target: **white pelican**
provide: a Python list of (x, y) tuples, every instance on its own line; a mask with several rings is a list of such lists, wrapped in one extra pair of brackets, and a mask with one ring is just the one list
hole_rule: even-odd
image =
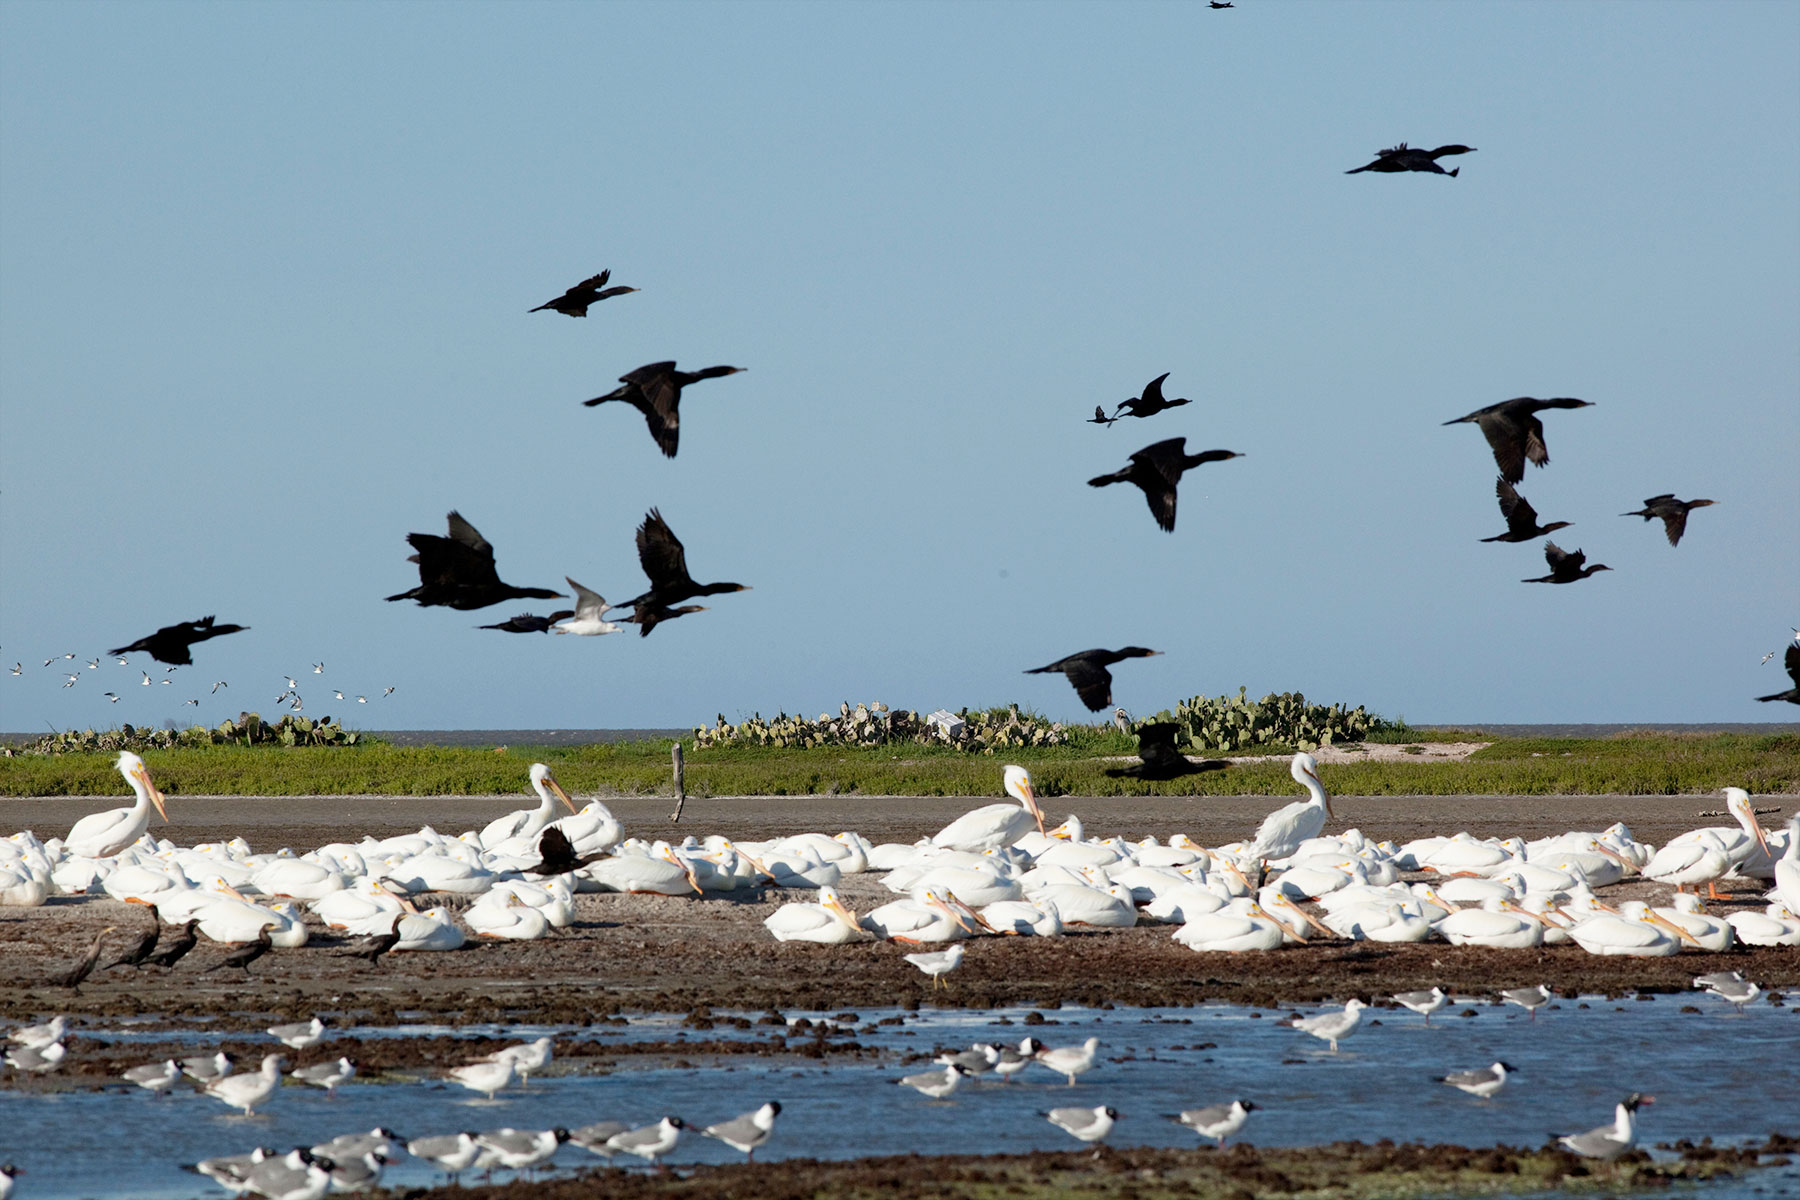
[(256, 890), (266, 896), (283, 897), (306, 901), (316, 901), (333, 893), (344, 890), (348, 882), (340, 871), (329, 866), (303, 858), (277, 858), (265, 863), (250, 878)]
[(1341, 1012), (1330, 1012), (1307, 1018), (1295, 1019), (1292, 1027), (1329, 1043), (1333, 1054), (1338, 1053), (1338, 1042), (1352, 1033), (1359, 1025), (1361, 1012), (1367, 1005), (1358, 998), (1352, 997)]
[(1789, 819), (1785, 832), (1785, 843), (1783, 855), (1773, 862), (1771, 870), (1774, 886), (1767, 895), (1770, 900), (1783, 903), (1790, 909), (1800, 910), (1800, 814)]
[(1482, 1099), (1490, 1098), (1499, 1091), (1504, 1084), (1509, 1073), (1518, 1069), (1501, 1061), (1496, 1061), (1491, 1067), (1451, 1073), (1436, 1080)]
[(961, 966), (966, 948), (960, 943), (955, 943), (942, 951), (912, 953), (904, 956), (906, 960), (931, 978), (933, 991), (943, 985), (943, 976)]
[(1800, 920), (1788, 906), (1778, 902), (1769, 905), (1765, 911), (1741, 910), (1726, 917), (1732, 926), (1738, 940), (1749, 945), (1768, 946), (1789, 946), (1800, 945)]
[(1568, 936), (1590, 954), (1606, 956), (1660, 957), (1679, 953), (1684, 939), (1691, 941), (1688, 935), (1651, 914), (1648, 905), (1641, 901), (1626, 901), (1615, 911), (1606, 911), (1570, 926)]
[(1617, 1158), (1630, 1147), (1635, 1135), (1635, 1113), (1640, 1105), (1654, 1103), (1654, 1098), (1634, 1092), (1616, 1106), (1614, 1124), (1597, 1128), (1582, 1134), (1563, 1136), (1557, 1139), (1560, 1144), (1578, 1155), (1606, 1160)]
[(530, 784), (541, 800), (537, 808), (516, 810), (494, 820), (484, 827), (479, 836), (479, 844), (484, 848), (491, 848), (510, 838), (517, 837), (534, 838), (550, 822), (555, 813), (555, 802), (560, 799), (572, 815), (578, 811), (569, 796), (553, 778), (549, 767), (542, 763), (533, 763), (529, 771)]
[(484, 1093), (490, 1101), (496, 1092), (504, 1088), (514, 1077), (514, 1064), (510, 1058), (479, 1061), (450, 1069), (447, 1073), (449, 1079), (471, 1090)]
[(657, 1159), (673, 1150), (686, 1124), (679, 1117), (667, 1116), (654, 1125), (637, 1128), (616, 1135), (608, 1141), (608, 1145), (615, 1153), (624, 1152), (645, 1159), (654, 1166)]
[(1333, 816), (1328, 794), (1318, 774), (1318, 763), (1309, 753), (1297, 752), (1290, 763), (1290, 775), (1309, 792), (1309, 800), (1290, 804), (1270, 814), (1264, 819), (1254, 840), (1243, 852), (1250, 859), (1281, 859), (1291, 856), (1305, 840), (1319, 835), (1327, 818)]
[(1712, 952), (1720, 952), (1730, 949), (1734, 941), (1734, 930), (1726, 919), (1711, 916), (1705, 912), (1702, 900), (1697, 894), (1683, 893), (1675, 896), (1671, 906), (1657, 907), (1650, 909), (1657, 917), (1682, 930), (1700, 949)]
[(1490, 900), (1480, 908), (1466, 908), (1456, 909), (1434, 924), (1433, 929), (1453, 945), (1475, 945), (1512, 949), (1535, 947), (1544, 943), (1545, 924), (1535, 918), (1519, 913), (1505, 900)]
[(1078, 925), (1094, 928), (1130, 928), (1137, 924), (1137, 912), (1130, 889), (1117, 884), (1111, 884), (1104, 887), (1069, 885), (1052, 885), (1029, 893), (1029, 898), (1035, 901), (1044, 901), (1054, 905), (1065, 927)]
[[(390, 927), (392, 916), (403, 911), (402, 899), (387, 889), (380, 877), (367, 876), (355, 887), (331, 893), (309, 905), (314, 914), (330, 929), (348, 929), (354, 924), (376, 918), (381, 924), (374, 932), (384, 932)], [(360, 928), (355, 932), (370, 932)]]
[(509, 891), (489, 893), (500, 898), (489, 902), (485, 897), (463, 912), (463, 921), (479, 935), (506, 940), (537, 940), (547, 936), (550, 922), (541, 911), (520, 903), (516, 895)]
[(703, 892), (692, 868), (667, 843), (657, 842), (645, 851), (632, 849), (642, 844), (633, 842), (620, 846), (613, 855), (590, 864), (579, 872), (607, 891), (675, 896), (698, 895)]
[(1078, 1047), (1046, 1047), (1038, 1049), (1034, 1056), (1036, 1061), (1054, 1072), (1065, 1075), (1070, 1086), (1074, 1086), (1077, 1076), (1093, 1068), (1096, 1062), (1099, 1042), (1098, 1037), (1090, 1037)]
[(825, 944), (838, 944), (869, 939), (872, 935), (862, 928), (855, 913), (844, 904), (834, 888), (820, 888), (818, 903), (792, 903), (783, 905), (763, 921), (764, 925), (778, 941), (801, 941)]
[(928, 888), (920, 897), (898, 900), (879, 907), (864, 915), (860, 921), (861, 926), (880, 938), (915, 943), (934, 943), (955, 940), (970, 936), (977, 931), (978, 921), (934, 890)]
[(623, 826), (602, 802), (595, 800), (588, 803), (575, 813), (552, 822), (545, 828), (556, 827), (568, 838), (575, 853), (580, 856), (602, 852), (616, 846), (623, 838)]
[[(1768, 857), (1767, 841), (1754, 812), (1749, 794), (1742, 788), (1728, 787), (1724, 789), (1727, 812), (1739, 823), (1734, 827), (1705, 827), (1680, 834), (1663, 847), (1643, 869), (1648, 876), (1653, 868), (1660, 873), (1654, 876), (1666, 882), (1677, 883), (1669, 875), (1679, 873), (1693, 874), (1713, 865), (1713, 857), (1705, 851), (1714, 850), (1724, 857), (1728, 872), (1735, 873), (1759, 853), (1765, 862)], [(1700, 875), (1680, 882), (1707, 882), (1710, 898), (1717, 899), (1716, 882), (1726, 871), (1714, 876)]]
[(1172, 936), (1173, 940), (1195, 951), (1238, 952), (1275, 949), (1283, 945), (1293, 933), (1270, 915), (1252, 898), (1242, 898), (1217, 911), (1192, 915)]
[[(442, 907), (434, 907), (423, 912), (407, 914), (401, 917), (396, 928), (401, 940), (393, 947), (393, 951), (448, 951), (461, 948), (466, 942), (465, 936), (455, 923), (449, 911)], [(386, 927), (376, 932), (387, 932)]]
[(989, 849), (1010, 846), (1032, 830), (1043, 832), (1043, 815), (1035, 799), (1029, 774), (1023, 767), (1008, 764), (1004, 770), (1004, 790), (1019, 801), (1018, 805), (994, 804), (975, 809), (958, 818), (930, 839), (932, 845), (978, 852)]
[(1047, 899), (1029, 901), (1021, 900), (1000, 901), (979, 909), (980, 922), (997, 934), (1052, 937), (1063, 935), (1064, 927), (1059, 911), (1053, 902)]
[(1245, 1124), (1249, 1112), (1255, 1111), (1257, 1106), (1249, 1101), (1235, 1100), (1228, 1104), (1221, 1104), (1181, 1112), (1176, 1118), (1178, 1122), (1205, 1137), (1216, 1138), (1218, 1148), (1223, 1148), (1227, 1138), (1238, 1131)]
[(1141, 908), (1142, 914), (1152, 920), (1169, 923), (1183, 923), (1196, 917), (1222, 910), (1227, 902), (1225, 897), (1204, 884), (1191, 882), (1160, 893)]
[(264, 1056), (259, 1071), (220, 1076), (206, 1085), (206, 1093), (234, 1108), (241, 1108), (246, 1116), (251, 1115), (254, 1108), (266, 1102), (279, 1086), (281, 1068), (285, 1065), (286, 1059), (277, 1053)]
[(718, 1140), (746, 1154), (747, 1160), (753, 1161), (754, 1151), (767, 1142), (772, 1134), (775, 1120), (783, 1108), (778, 1101), (769, 1101), (756, 1109), (728, 1120), (707, 1126), (700, 1130), (702, 1135)]
[(974, 867), (951, 865), (937, 866), (919, 875), (907, 890), (930, 887), (955, 897), (958, 901), (977, 908), (1003, 901), (1020, 900), (1024, 895), (1024, 889), (998, 862), (990, 861)]
[(1112, 1106), (1099, 1106), (1094, 1108), (1068, 1107), (1057, 1107), (1043, 1113), (1047, 1120), (1084, 1143), (1094, 1143), (1102, 1140), (1110, 1133), (1119, 1114)]
[(132, 806), (90, 814), (76, 822), (64, 840), (64, 853), (85, 858), (103, 858), (115, 855), (138, 840), (148, 827), (151, 804), (166, 822), (168, 818), (163, 794), (153, 784), (146, 765), (139, 756), (129, 751), (120, 751), (115, 766), (136, 794), (136, 801)]

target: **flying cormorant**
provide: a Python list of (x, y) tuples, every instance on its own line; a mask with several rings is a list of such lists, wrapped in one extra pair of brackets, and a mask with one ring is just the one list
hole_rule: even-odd
[(1518, 494), (1512, 484), (1502, 477), (1496, 480), (1496, 491), (1501, 511), (1509, 526), (1505, 534), (1479, 540), (1483, 542), (1524, 542), (1568, 526), (1573, 523), (1560, 521), (1541, 526), (1537, 525), (1537, 513), (1530, 503)]
[(421, 584), (407, 591), (384, 598), (389, 601), (415, 599), (420, 606), (447, 606), (459, 610), (474, 610), (515, 598), (563, 598), (562, 594), (547, 589), (514, 587), (501, 581), (497, 574), (492, 545), (454, 509), (448, 515), (449, 537), (410, 532), (406, 538), (417, 552), (406, 560), (418, 564)]
[(1529, 397), (1520, 397), (1484, 408), (1443, 424), (1477, 423), (1493, 451), (1496, 462), (1504, 479), (1515, 484), (1522, 481), (1526, 459), (1542, 468), (1549, 461), (1541, 423), (1535, 414), (1547, 408), (1574, 408), (1591, 406), (1592, 402), (1570, 398), (1537, 399)]
[(652, 509), (637, 530), (636, 541), (641, 566), (650, 582), (649, 591), (612, 607), (635, 609), (634, 614), (625, 621), (640, 624), (640, 636), (647, 636), (656, 624), (680, 615), (705, 610), (703, 606), (673, 607), (677, 602), (693, 598), (750, 589), (747, 585), (731, 582), (699, 584), (691, 577), (686, 566), (684, 547), (657, 510)]
[(1023, 673), (1064, 673), (1089, 711), (1099, 711), (1112, 704), (1110, 666), (1126, 659), (1158, 655), (1162, 652), (1135, 646), (1129, 646), (1119, 650), (1091, 649), (1067, 656), (1043, 667), (1029, 670)]
[(215, 637), (246, 630), (248, 627), (232, 624), (216, 625), (214, 616), (209, 615), (199, 620), (167, 626), (127, 646), (108, 652), (114, 656), (140, 651), (148, 652), (155, 660), (177, 666), (192, 664), (190, 649), (192, 644)]
[(1373, 162), (1346, 172), (1351, 174), (1372, 171), (1382, 173), (1397, 173), (1411, 171), (1443, 174), (1452, 177), (1457, 176), (1461, 168), (1446, 171), (1435, 161), (1440, 157), (1474, 152), (1475, 148), (1457, 144), (1444, 145), (1432, 150), (1410, 147), (1404, 142), (1395, 147), (1377, 152)]
[(693, 372), (678, 371), (674, 360), (647, 364), (620, 377), (621, 387), (610, 393), (584, 401), (584, 406), (594, 406), (610, 401), (622, 401), (638, 409), (644, 416), (652, 436), (666, 457), (676, 457), (679, 435), (679, 406), (682, 388), (697, 381), (738, 373), (747, 369), (730, 366), (715, 366)]
[(560, 610), (545, 616), (540, 616), (529, 613), (521, 613), (498, 623), (480, 626), (477, 628), (498, 630), (511, 633), (547, 633), (556, 622), (575, 615), (573, 610)]
[(1117, 419), (1106, 416), (1103, 406), (1096, 405), (1095, 411), (1095, 415), (1085, 423), (1091, 423), (1110, 426)]
[(1585, 557), (1584, 551), (1565, 552), (1553, 542), (1546, 541), (1544, 554), (1552, 572), (1546, 576), (1521, 581), (1562, 584), (1574, 582), (1586, 578), (1595, 572), (1612, 569), (1602, 564), (1584, 567)]
[(1186, 398), (1170, 400), (1164, 398), (1162, 384), (1170, 372), (1165, 372), (1146, 385), (1141, 396), (1128, 399), (1120, 404), (1114, 415), (1114, 419), (1124, 416), (1146, 418), (1171, 408), (1189, 404), (1190, 400)]
[(1673, 494), (1663, 494), (1645, 499), (1645, 508), (1621, 516), (1642, 516), (1646, 522), (1659, 517), (1663, 521), (1668, 541), (1672, 547), (1677, 545), (1683, 535), (1689, 511), (1693, 508), (1714, 505), (1716, 501), (1708, 499), (1682, 501), (1675, 498)]
[(1786, 691), (1755, 698), (1759, 701), (1785, 701), (1800, 705), (1800, 640), (1789, 644), (1784, 655), (1784, 666), (1794, 686)]
[(637, 288), (622, 286), (606, 287), (611, 273), (609, 268), (569, 288), (563, 295), (528, 311), (554, 310), (571, 317), (585, 318), (590, 304), (619, 295), (637, 292)]
[(1202, 464), (1243, 456), (1237, 452), (1212, 450), (1196, 455), (1185, 454), (1185, 438), (1178, 437), (1153, 444), (1131, 454), (1129, 466), (1113, 473), (1088, 480), (1090, 486), (1101, 487), (1116, 483), (1131, 483), (1143, 490), (1150, 509), (1160, 528), (1171, 533), (1175, 526), (1178, 484), (1184, 471)]

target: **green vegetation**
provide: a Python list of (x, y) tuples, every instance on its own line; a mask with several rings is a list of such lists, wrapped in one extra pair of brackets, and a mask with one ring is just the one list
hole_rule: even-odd
[(719, 714), (716, 726), (694, 728), (693, 749), (706, 750), (721, 746), (772, 746), (804, 749), (849, 746), (871, 747), (901, 744), (948, 747), (967, 753), (991, 754), (998, 750), (1061, 745), (1070, 739), (1063, 725), (1017, 708), (976, 711), (961, 709), (952, 720), (933, 720), (937, 715), (889, 709), (884, 703), (858, 704), (853, 711), (845, 701), (837, 718), (823, 713), (816, 721), (780, 714), (771, 722), (759, 715), (732, 726)]
[[(1135, 752), (1135, 740), (1109, 727), (1070, 726), (1066, 743), (974, 756), (949, 746), (916, 745), (801, 749), (723, 744), (696, 753), (685, 739), (687, 788), (693, 796), (845, 793), (863, 795), (999, 795), (1001, 762), (1017, 761), (1030, 768), (1039, 795), (1281, 795), (1296, 792), (1285, 759), (1291, 748), (1272, 744), (1252, 749), (1275, 757), (1155, 784), (1105, 774)], [(318, 794), (514, 794), (522, 791), (530, 762), (549, 762), (566, 788), (586, 794), (643, 794), (670, 791), (669, 740), (571, 747), (513, 746), (501, 749), (392, 746), (364, 736), (356, 745), (342, 747), (205, 745), (148, 750), (145, 754), (160, 787), (172, 794), (293, 795)], [(1702, 794), (1733, 784), (1759, 794), (1800, 790), (1800, 734), (1630, 734), (1594, 739), (1519, 739), (1498, 741), (1464, 761), (1446, 761), (1423, 754), (1398, 760), (1325, 763), (1322, 774), (1332, 792), (1353, 795), (1460, 794)], [(108, 752), (0, 758), (0, 795), (120, 795), (126, 791)]]
[(26, 755), (59, 755), (128, 749), (140, 753), (146, 750), (205, 745), (354, 746), (361, 740), (361, 733), (344, 730), (336, 721), (315, 721), (289, 713), (273, 724), (266, 722), (257, 713), (244, 713), (239, 720), (227, 719), (214, 729), (198, 725), (185, 729), (139, 729), (127, 724), (115, 730), (96, 731), (92, 729), (46, 734), (16, 749)]
[(1327, 744), (1363, 741), (1375, 732), (1403, 732), (1404, 724), (1396, 726), (1371, 715), (1361, 706), (1349, 711), (1342, 705), (1309, 705), (1301, 693), (1270, 694), (1255, 702), (1249, 701), (1242, 685), (1236, 698), (1198, 696), (1180, 703), (1172, 717), (1166, 712), (1157, 715), (1160, 720), (1173, 720), (1180, 728), (1177, 744), (1187, 749), (1231, 751), (1262, 744), (1281, 743), (1308, 749)]

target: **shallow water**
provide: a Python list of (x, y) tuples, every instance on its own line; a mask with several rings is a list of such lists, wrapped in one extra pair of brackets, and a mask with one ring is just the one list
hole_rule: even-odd
[[(1658, 1097), (1640, 1118), (1640, 1141), (1747, 1139), (1800, 1128), (1800, 1012), (1762, 1002), (1742, 1014), (1709, 996), (1683, 995), (1642, 1000), (1559, 1002), (1531, 1021), (1516, 1007), (1452, 1004), (1431, 1021), (1397, 1010), (1373, 1010), (1335, 1056), (1325, 1044), (1278, 1023), (1280, 1015), (1225, 1005), (1178, 1009), (1057, 1010), (1028, 1025), (1026, 1011), (859, 1011), (854, 1040), (883, 1050), (882, 1059), (820, 1064), (747, 1057), (728, 1066), (664, 1067), (540, 1079), (489, 1102), (441, 1081), (347, 1085), (334, 1100), (311, 1088), (285, 1086), (261, 1113), (247, 1119), (184, 1087), (161, 1099), (135, 1089), (39, 1095), (0, 1090), (0, 1157), (24, 1168), (18, 1197), (201, 1197), (224, 1193), (178, 1164), (267, 1144), (284, 1148), (386, 1124), (410, 1138), (465, 1129), (573, 1127), (605, 1118), (644, 1124), (673, 1113), (696, 1125), (722, 1120), (774, 1098), (784, 1105), (775, 1136), (759, 1156), (838, 1158), (918, 1152), (967, 1154), (1073, 1148), (1078, 1144), (1038, 1115), (1052, 1106), (1111, 1104), (1122, 1113), (1111, 1144), (1186, 1147), (1196, 1136), (1165, 1117), (1181, 1109), (1242, 1097), (1260, 1106), (1241, 1136), (1260, 1145), (1302, 1145), (1350, 1138), (1539, 1146), (1554, 1132), (1576, 1132), (1610, 1122), (1613, 1105), (1632, 1089)], [(1029, 1033), (1054, 1046), (1099, 1036), (1102, 1061), (1074, 1087), (1036, 1065), (1010, 1083), (969, 1082), (948, 1101), (932, 1102), (892, 1081), (925, 1067), (905, 1057), (979, 1041), (1016, 1042)], [(1499, 1058), (1520, 1070), (1494, 1101), (1477, 1100), (1431, 1080), (1447, 1071), (1488, 1065)], [(598, 1044), (677, 1037), (679, 1018), (647, 1018), (573, 1034)], [(712, 1140), (690, 1135), (669, 1162), (731, 1162), (737, 1154)], [(1706, 1188), (1718, 1200), (1779, 1192), (1783, 1183), (1765, 1174)], [(425, 1164), (403, 1157), (386, 1172), (389, 1185), (418, 1185), (438, 1178)], [(722, 1024), (693, 1039), (768, 1039), (768, 1025), (736, 1031)], [(553, 1161), (568, 1169), (602, 1161), (566, 1146)], [(512, 1027), (453, 1031), (527, 1037), (564, 1030)], [(353, 1037), (453, 1032), (422, 1027), (349, 1031)], [(196, 1050), (213, 1039), (197, 1032)]]

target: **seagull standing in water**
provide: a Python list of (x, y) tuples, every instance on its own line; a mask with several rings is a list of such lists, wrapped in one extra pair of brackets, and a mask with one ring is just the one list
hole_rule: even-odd
[(702, 1135), (721, 1141), (746, 1154), (747, 1161), (753, 1161), (754, 1151), (767, 1142), (772, 1134), (776, 1118), (783, 1108), (778, 1101), (770, 1101), (751, 1111), (729, 1120), (710, 1125), (700, 1130)]
[(1099, 1106), (1094, 1108), (1070, 1107), (1058, 1107), (1042, 1113), (1048, 1121), (1083, 1142), (1091, 1144), (1102, 1141), (1111, 1131), (1120, 1114), (1110, 1106)]
[(1636, 1112), (1641, 1105), (1654, 1103), (1654, 1098), (1634, 1092), (1616, 1106), (1614, 1122), (1610, 1125), (1599, 1127), (1582, 1134), (1564, 1136), (1557, 1139), (1559, 1144), (1581, 1156), (1605, 1160), (1615, 1159), (1629, 1149), (1635, 1136), (1635, 1124)]
[(1420, 1014), (1425, 1018), (1425, 1025), (1429, 1025), (1430, 1016), (1447, 1005), (1449, 998), (1439, 987), (1435, 986), (1428, 991), (1412, 991), (1394, 994), (1392, 999), (1401, 1006)]
[(1322, 1014), (1308, 1018), (1295, 1019), (1292, 1023), (1294, 1028), (1328, 1042), (1333, 1054), (1337, 1054), (1339, 1041), (1353, 1033), (1360, 1023), (1360, 1013), (1367, 1005), (1358, 998), (1353, 998), (1345, 1004), (1343, 1011)]
[(1199, 1109), (1183, 1111), (1174, 1119), (1203, 1136), (1216, 1138), (1218, 1148), (1223, 1148), (1227, 1138), (1238, 1131), (1245, 1123), (1249, 1113), (1257, 1108), (1254, 1103), (1242, 1100), (1234, 1100), (1229, 1104), (1221, 1104)]
[(1489, 1099), (1502, 1088), (1509, 1074), (1518, 1068), (1497, 1060), (1491, 1067), (1450, 1073), (1436, 1080), (1482, 1099)]

